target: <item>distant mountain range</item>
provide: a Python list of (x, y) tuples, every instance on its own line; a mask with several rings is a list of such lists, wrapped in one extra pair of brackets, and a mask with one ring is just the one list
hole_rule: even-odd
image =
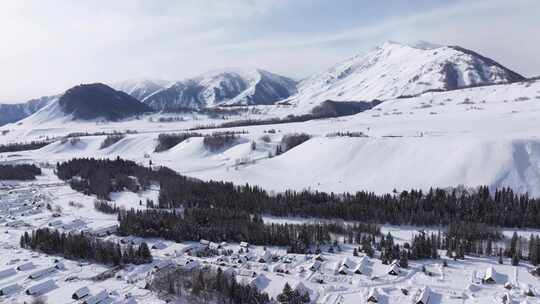
[(481, 85), (508, 83), (524, 80), (523, 76), (476, 52), (457, 46), (437, 46), (427, 43), (410, 46), (393, 42), (388, 42), (363, 55), (357, 55), (322, 72), (298, 82), (290, 78), (259, 69), (227, 69), (209, 72), (192, 78), (174, 82), (158, 80), (132, 80), (111, 84), (116, 90), (103, 84), (81, 85), (68, 90), (63, 95), (44, 97), (20, 104), (0, 105), (0, 125), (16, 121), (31, 115), (44, 107), (57, 97), (63, 111), (77, 119), (93, 119), (99, 117), (114, 120), (148, 111), (164, 111), (193, 110), (218, 106), (241, 106), (282, 104), (295, 113), (309, 113), (315, 108), (326, 102), (344, 102), (386, 100), (402, 96), (409, 96), (428, 91), (443, 91)]
[(231, 69), (211, 72), (192, 78), (176, 82), (170, 86), (157, 91), (141, 100), (155, 110), (197, 109), (215, 106), (246, 105), (270, 105), (282, 99), (287, 98), (296, 93), (296, 81), (289, 78), (258, 69)]

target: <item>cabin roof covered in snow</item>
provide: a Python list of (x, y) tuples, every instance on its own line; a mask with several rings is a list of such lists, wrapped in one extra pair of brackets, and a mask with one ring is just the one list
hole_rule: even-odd
[(495, 281), (496, 272), (495, 271), (493, 267), (488, 267), (486, 270), (484, 278), (484, 280), (488, 280), (489, 279)]
[(352, 261), (349, 257), (344, 257), (342, 261), (342, 265), (348, 268), (353, 268), (356, 264), (356, 263)]
[(271, 255), (270, 251), (266, 250), (260, 257), (260, 259), (266, 262), (270, 261), (272, 258), (272, 253)]
[(394, 264), (390, 265), (390, 266), (388, 270), (388, 273), (391, 273), (392, 272), (397, 274), (400, 273), (399, 267), (395, 264)]
[(54, 267), (47, 267), (49, 268), (42, 269), (35, 272), (29, 275), (29, 278), (34, 279), (39, 278), (45, 275), (55, 271), (57, 269)]
[(86, 287), (83, 287), (74, 292), (74, 294), (72, 294), (78, 298), (76, 299), (79, 299), (88, 295), (90, 292), (89, 288), (85, 286)]
[(15, 283), (16, 284), (13, 284), (6, 286), (0, 288), (0, 295), (8, 295), (22, 288), (21, 287), (19, 284)]
[(17, 267), (18, 270), (22, 271), (29, 270), (35, 268), (35, 266), (32, 261), (28, 262), (22, 264), (18, 266)]
[(33, 295), (41, 293), (47, 290), (49, 290), (55, 287), (56, 286), (54, 281), (52, 280), (48, 280), (34, 285), (30, 287), (26, 290), (27, 294)]
[(427, 304), (431, 295), (431, 290), (426, 285), (421, 291), (421, 292), (416, 301), (417, 304)]
[(367, 298), (368, 300), (371, 299), (378, 300), (379, 296), (379, 294), (377, 288), (373, 288), (371, 289), (370, 290)]
[(107, 298), (108, 298), (108, 294), (106, 290), (102, 290), (102, 291), (95, 295), (90, 297), (83, 302), (83, 304), (95, 304), (99, 303)]
[(17, 273), (16, 270), (12, 268), (7, 268), (9, 269), (0, 270), (0, 279), (8, 277)]

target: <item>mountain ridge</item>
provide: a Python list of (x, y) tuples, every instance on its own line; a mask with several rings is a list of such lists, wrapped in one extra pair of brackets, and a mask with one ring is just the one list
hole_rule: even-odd
[(428, 47), (414, 47), (394, 42), (387, 42), (365, 54), (354, 56), (323, 71), (301, 81), (298, 85), (298, 94), (279, 103), (287, 103), (299, 108), (303, 108), (307, 111), (325, 100), (386, 100), (405, 95), (413, 95), (432, 90), (447, 90), (476, 85), (504, 83), (509, 83), (527, 79), (521, 75), (505, 67), (493, 60), (470, 50), (457, 46), (436, 46), (430, 43)]
[(175, 82), (170, 86), (154, 93), (142, 100), (146, 104), (155, 110), (196, 109), (215, 106), (246, 105), (268, 105), (290, 96), (296, 92), (296, 81), (289, 78), (260, 69), (223, 69), (204, 73), (198, 76)]

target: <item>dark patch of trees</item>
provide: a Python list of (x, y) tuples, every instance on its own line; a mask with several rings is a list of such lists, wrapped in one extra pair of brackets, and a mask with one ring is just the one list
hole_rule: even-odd
[(26, 232), (21, 236), (20, 243), (20, 247), (41, 252), (52, 255), (58, 255), (70, 259), (81, 259), (93, 261), (99, 263), (116, 265), (132, 263), (133, 264), (143, 264), (152, 262), (152, 256), (147, 244), (143, 242), (136, 248), (130, 245), (123, 248), (117, 243), (102, 240), (83, 233), (61, 233), (57, 230), (45, 228), (40, 228), (30, 233)]
[(287, 281), (282, 291), (277, 297), (277, 301), (280, 303), (293, 304), (297, 304), (310, 303), (310, 298), (309, 293), (306, 292), (302, 294), (297, 290), (293, 290)]
[(103, 213), (110, 214), (115, 214), (119, 212), (121, 210), (116, 205), (110, 204), (107, 201), (98, 199), (94, 201), (94, 208), (99, 211)]
[(115, 134), (117, 135), (108, 135), (101, 144), (99, 149), (103, 149), (113, 145), (114, 144), (125, 138), (125, 135), (119, 134)]
[(14, 165), (0, 165), (0, 180), (35, 180), (36, 176), (42, 173), (40, 168), (33, 164), (18, 164)]
[(158, 143), (154, 151), (156, 152), (160, 152), (168, 150), (173, 147), (187, 139), (193, 137), (202, 137), (203, 135), (199, 133), (183, 133), (171, 134), (163, 133), (158, 135)]
[(32, 141), (28, 143), (14, 143), (10, 144), (0, 145), (0, 153), (13, 152), (25, 151), (30, 150), (36, 150), (41, 148), (51, 143), (52, 141), (47, 140), (45, 141)]
[(526, 194), (515, 194), (511, 188), (498, 189), (492, 195), (487, 187), (481, 187), (475, 192), (438, 189), (405, 191), (398, 193), (379, 195), (365, 191), (339, 194), (314, 191), (288, 191), (272, 195), (259, 187), (247, 185), (237, 186), (231, 183), (212, 181), (205, 182), (180, 175), (166, 167), (153, 170), (129, 161), (117, 160), (76, 159), (58, 165), (57, 173), (60, 178), (66, 180), (74, 176), (80, 176), (85, 180), (99, 170), (108, 178), (100, 179), (110, 181), (112, 176), (122, 174), (136, 177), (142, 186), (154, 180), (160, 184), (159, 200), (156, 207), (165, 208), (191, 207), (242, 210), (251, 214), (269, 214), (277, 216), (296, 216), (351, 220), (375, 223), (387, 223), (397, 225), (446, 225), (460, 221), (482, 223), (491, 226), (540, 228), (540, 200), (531, 198)]
[(225, 132), (226, 133), (220, 132), (222, 133), (212, 133), (214, 134), (204, 136), (203, 143), (204, 147), (210, 151), (215, 152), (221, 150), (234, 144), (234, 143), (239, 137), (233, 133)]
[(107, 132), (102, 131), (98, 132), (91, 132), (93, 133), (87, 132), (73, 132), (68, 134), (63, 138), (81, 137), (96, 136), (117, 135), (134, 134), (138, 134), (137, 130), (130, 130), (128, 129), (123, 132), (119, 131)]
[(312, 109), (312, 115), (317, 118), (327, 118), (344, 116), (357, 114), (363, 112), (372, 108), (383, 102), (378, 100), (374, 100), (370, 102), (360, 101), (357, 102), (353, 101), (336, 101), (328, 100), (318, 105)]
[(219, 268), (215, 270), (209, 267), (192, 270), (186, 270), (179, 267), (168, 270), (164, 270), (156, 273), (150, 285), (151, 290), (166, 297), (182, 297), (188, 300), (189, 303), (224, 303), (247, 304), (267, 304), (272, 303), (268, 295), (249, 285), (242, 285), (237, 282), (234, 275), (227, 275)]
[(292, 134), (288, 134), (284, 135), (281, 142), (282, 148), (285, 151), (289, 150), (305, 142), (311, 138), (311, 136), (305, 133), (294, 133)]
[(378, 226), (374, 225), (310, 224), (297, 225), (293, 224), (264, 224), (260, 216), (250, 214), (240, 210), (235, 210), (215, 208), (186, 208), (182, 214), (172, 212), (156, 210), (137, 211), (133, 210), (118, 213), (120, 225), (118, 230), (121, 235), (138, 235), (144, 237), (160, 237), (178, 242), (187, 241), (197, 241), (201, 239), (211, 240), (215, 242), (238, 242), (245, 241), (255, 245), (270, 245), (287, 247), (289, 252), (300, 253), (308, 252), (313, 245), (326, 244), (331, 241), (331, 234), (345, 235), (350, 234), (357, 235), (359, 240), (361, 235), (378, 235), (380, 231)]
[(345, 132), (336, 132), (327, 134), (326, 137), (368, 137), (367, 135), (362, 132), (359, 131), (355, 132), (347, 131)]
[(530, 263), (535, 266), (540, 265), (540, 236), (538, 235), (531, 235), (529, 239), (528, 254), (528, 258)]
[(76, 159), (67, 162), (57, 163), (56, 173), (59, 178), (70, 182), (70, 185), (73, 189), (88, 195), (93, 194), (97, 195), (100, 199), (108, 199), (110, 192), (127, 190), (135, 192), (148, 187), (150, 183), (150, 178), (153, 171), (149, 168), (138, 165), (131, 161), (126, 161), (118, 158), (114, 160)]

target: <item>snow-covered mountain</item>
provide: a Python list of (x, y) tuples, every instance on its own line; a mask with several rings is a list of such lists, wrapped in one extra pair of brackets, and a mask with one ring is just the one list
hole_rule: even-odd
[(449, 90), (471, 86), (519, 81), (525, 78), (496, 62), (472, 51), (456, 46), (438, 46), (428, 43), (424, 43), (412, 46), (392, 42), (388, 42), (364, 55), (358, 55), (332, 67), (327, 70), (301, 81), (298, 86), (298, 93), (282, 103), (293, 105), (298, 108), (310, 109), (326, 100), (347, 101), (372, 100), (376, 99), (383, 100), (409, 95), (413, 95), (432, 90)]
[(149, 108), (133, 97), (124, 92), (115, 90), (107, 85), (99, 83), (79, 85), (68, 90), (57, 100), (64, 113), (73, 115), (74, 119), (84, 119), (86, 120), (100, 118), (104, 118), (107, 120), (116, 120), (124, 118), (128, 116), (139, 114), (149, 111)]
[(193, 78), (180, 81), (145, 98), (143, 102), (156, 110), (195, 109), (220, 105), (264, 105), (273, 104), (278, 101), (287, 98), (296, 93), (296, 82), (289, 78), (258, 69), (229, 69), (209, 72)]
[(119, 91), (122, 91), (141, 101), (158, 91), (163, 89), (169, 86), (170, 82), (164, 80), (144, 79), (131, 79), (125, 81), (113, 83), (112, 82), (111, 87)]
[(30, 100), (24, 103), (10, 104), (0, 104), (0, 126), (10, 123), (18, 121), (33, 114), (45, 106), (55, 98), (55, 96), (46, 96)]
[(133, 97), (124, 92), (115, 90), (107, 85), (100, 83), (82, 84), (69, 89), (64, 93), (55, 97), (51, 100), (43, 107), (30, 116), (25, 118), (18, 123), (24, 128), (38, 128), (47, 125), (65, 125), (74, 120), (83, 121), (91, 121), (95, 120), (106, 121), (116, 121), (131, 116), (144, 113), (150, 111), (148, 107)]

